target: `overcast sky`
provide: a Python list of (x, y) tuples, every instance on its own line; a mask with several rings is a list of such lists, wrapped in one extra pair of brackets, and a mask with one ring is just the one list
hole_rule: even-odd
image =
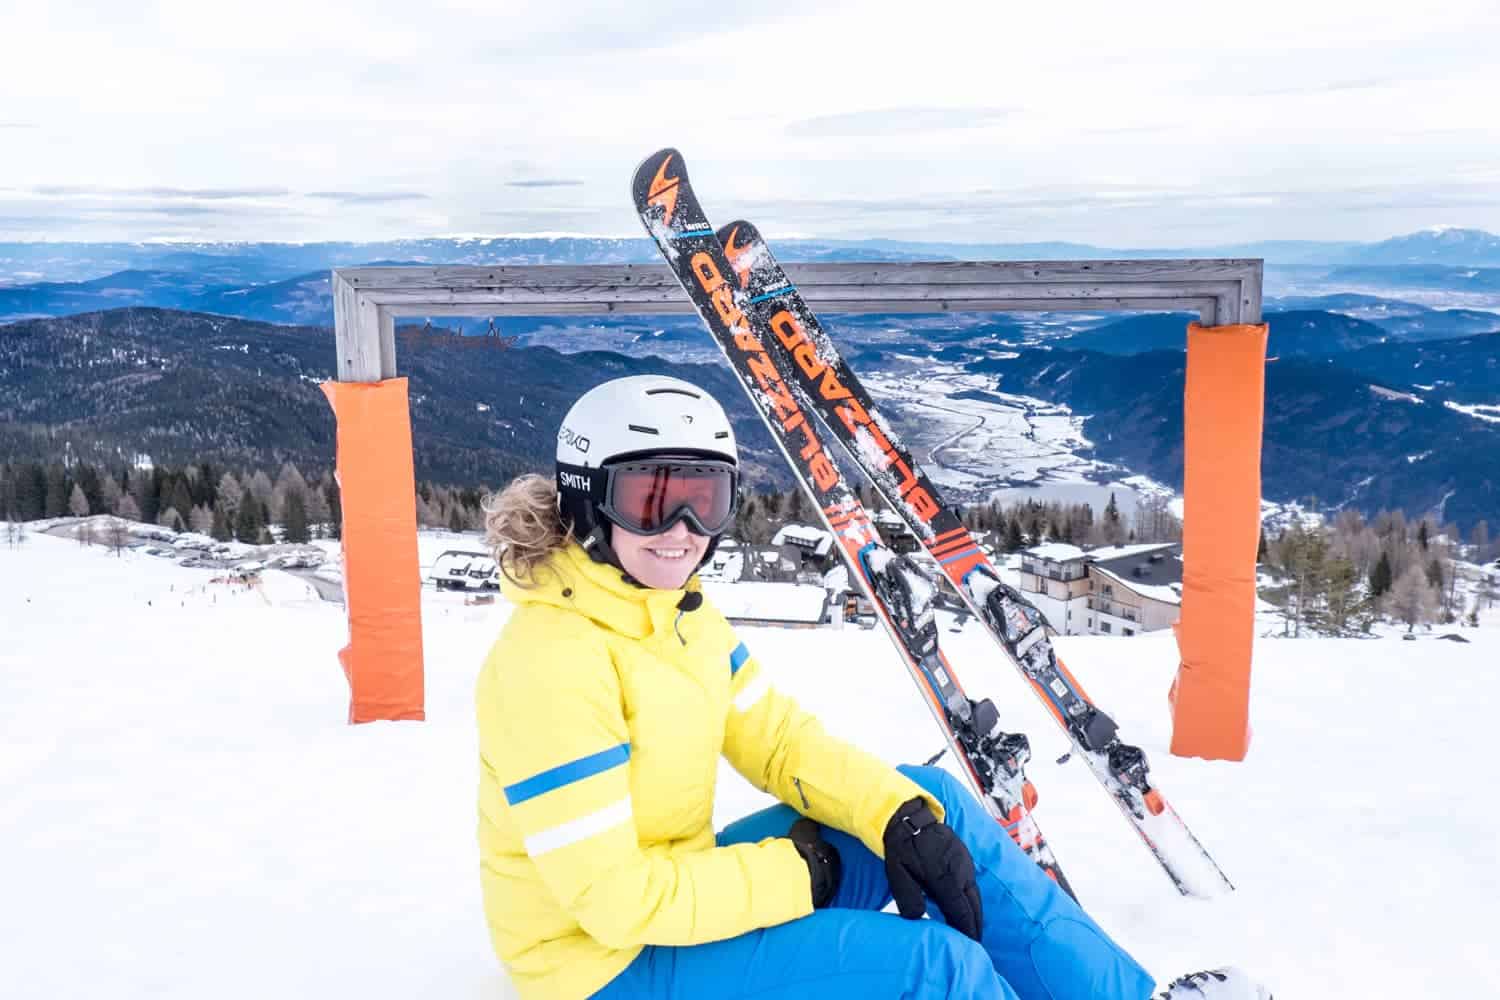
[(1340, 0), (1118, 3), (774, 2), (502, 0), (261, 0), (11, 4), (0, 11), (0, 239), (357, 240), (439, 235), (550, 232), (639, 236), (627, 189), (634, 165), (659, 145), (681, 148), (712, 218), (746, 215), (772, 236), (1000, 241), (1073, 240), (1111, 246), (1185, 246), (1259, 239), (1377, 239), (1440, 223), (1500, 230), (1500, 2), (1483, 0), (1405, 6)]

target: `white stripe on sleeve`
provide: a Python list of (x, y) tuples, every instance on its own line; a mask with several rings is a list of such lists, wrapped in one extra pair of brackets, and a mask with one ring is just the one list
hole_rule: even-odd
[(771, 686), (769, 680), (764, 673), (760, 673), (733, 699), (733, 706), (736, 711), (742, 713), (748, 712), (769, 690)]
[(632, 817), (632, 807), (630, 797), (626, 797), (598, 811), (542, 831), (525, 838), (524, 844), (528, 854), (534, 858), (580, 841), (630, 821)]

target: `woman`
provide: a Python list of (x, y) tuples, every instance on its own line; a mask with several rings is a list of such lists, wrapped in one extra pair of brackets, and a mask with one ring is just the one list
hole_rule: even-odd
[[(732, 523), (739, 475), (734, 434), (724, 411), (706, 392), (676, 378), (636, 376), (603, 383), (576, 401), (559, 430), (554, 483), (532, 475), (517, 480), (489, 505), (488, 533), (515, 609), (485, 663), (476, 691), (482, 760), (480, 837), (485, 908), (495, 947), (524, 1000), (667, 997), (952, 997), (1145, 999), (1153, 980), (1020, 851), (959, 783), (937, 768), (893, 767), (826, 734), (817, 721), (767, 682), (753, 654), (701, 592), (695, 574)], [(738, 821), (715, 836), (711, 821), (717, 759), (721, 754), (751, 783), (784, 803)], [(902, 917), (879, 912), (893, 897)], [(1218, 989), (1217, 972), (1197, 981)]]

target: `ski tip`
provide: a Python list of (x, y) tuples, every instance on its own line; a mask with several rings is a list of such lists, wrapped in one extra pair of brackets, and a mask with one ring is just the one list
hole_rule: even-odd
[(764, 242), (758, 230), (753, 223), (743, 219), (737, 219), (721, 227), (718, 231), (719, 240), (727, 246), (732, 241), (744, 244), (759, 242)]
[(637, 208), (643, 215), (651, 209), (662, 210), (664, 221), (670, 222), (675, 210), (678, 190), (687, 180), (683, 157), (675, 147), (665, 147), (644, 158), (636, 169), (632, 183), (632, 194)]
[(739, 279), (741, 287), (749, 287), (751, 275), (761, 255), (757, 250), (764, 245), (758, 233), (752, 224), (743, 220), (737, 220), (720, 228), (716, 234), (727, 258)]

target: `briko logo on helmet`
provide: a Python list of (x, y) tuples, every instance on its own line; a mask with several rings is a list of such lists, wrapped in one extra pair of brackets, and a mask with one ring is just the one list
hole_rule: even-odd
[(558, 439), (568, 445), (575, 448), (582, 453), (587, 454), (591, 443), (589, 438), (572, 430), (563, 425), (558, 432)]

